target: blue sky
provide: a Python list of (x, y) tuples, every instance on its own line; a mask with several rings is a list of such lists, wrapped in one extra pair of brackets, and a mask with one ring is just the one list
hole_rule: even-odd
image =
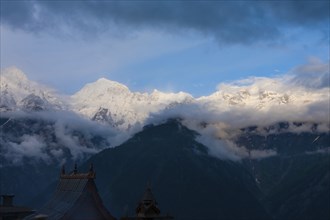
[(66, 94), (72, 94), (77, 91), (85, 84), (103, 77), (126, 84), (131, 90), (143, 92), (155, 89), (175, 92), (184, 91), (196, 96), (208, 95), (215, 91), (219, 83), (243, 79), (252, 76), (274, 76), (287, 73), (294, 67), (304, 64), (311, 57), (315, 57), (325, 62), (329, 62), (329, 1), (177, 1), (1, 1), (1, 68), (16, 66), (24, 71), (30, 79), (49, 85)]

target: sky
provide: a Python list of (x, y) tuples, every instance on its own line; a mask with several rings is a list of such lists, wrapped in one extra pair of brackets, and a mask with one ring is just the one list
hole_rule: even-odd
[(167, 92), (187, 92), (196, 97), (210, 94), (216, 91), (219, 84), (240, 80), (253, 76), (274, 77), (287, 73), (312, 60), (329, 63), (329, 24), (330, 10), (329, 1), (193, 1), (89, 1), (37, 1), (1, 0), (1, 58), (1, 69), (12, 66), (20, 68), (31, 79), (50, 86), (65, 94), (74, 94), (86, 84), (103, 77), (125, 84), (133, 91), (149, 92), (155, 89)]

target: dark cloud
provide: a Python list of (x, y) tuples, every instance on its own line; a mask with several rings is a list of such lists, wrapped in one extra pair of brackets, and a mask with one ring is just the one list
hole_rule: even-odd
[(293, 69), (292, 72), (294, 76), (292, 79), (292, 82), (297, 85), (303, 86), (307, 88), (314, 89), (329, 88), (330, 86), (330, 72), (329, 61), (325, 62), (322, 62), (321, 60), (312, 57), (307, 64), (299, 66)]
[(88, 34), (108, 31), (117, 32), (123, 29), (136, 31), (142, 28), (154, 28), (178, 33), (189, 30), (214, 37), (220, 42), (235, 43), (248, 43), (256, 41), (271, 41), (280, 36), (284, 28), (289, 28), (293, 26), (320, 29), (321, 25), (326, 28), (329, 22), (329, 1), (218, 1), (136, 1), (1, 1), (1, 22), (13, 28), (36, 32), (47, 30), (58, 31), (66, 27), (72, 30), (77, 30), (84, 34)]

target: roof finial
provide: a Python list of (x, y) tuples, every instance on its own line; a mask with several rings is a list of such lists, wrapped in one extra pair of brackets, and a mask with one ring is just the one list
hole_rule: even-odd
[(74, 169), (74, 174), (77, 174), (77, 164), (75, 162)]
[(65, 175), (65, 165), (62, 165), (61, 174), (64, 175)]
[(91, 162), (89, 172), (92, 173), (94, 172), (93, 162), (92, 164)]
[(151, 183), (149, 179), (147, 182), (147, 189), (151, 190)]

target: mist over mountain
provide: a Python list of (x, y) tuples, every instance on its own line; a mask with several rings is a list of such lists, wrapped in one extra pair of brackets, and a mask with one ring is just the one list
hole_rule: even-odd
[[(305, 132), (321, 134), (329, 132), (329, 88), (315, 82), (311, 86), (303, 85), (295, 80), (295, 75), (272, 78), (252, 78), (229, 84), (219, 84), (219, 90), (208, 96), (196, 98), (187, 93), (166, 93), (155, 90), (151, 93), (131, 92), (127, 86), (104, 78), (100, 79), (93, 83), (88, 84), (75, 94), (71, 96), (60, 95), (52, 89), (29, 80), (25, 74), (19, 69), (13, 67), (1, 71), (1, 97), (0, 106), (2, 123), (1, 128), (2, 151), (1, 156), (17, 164), (23, 157), (45, 160), (53, 157), (62, 155), (62, 150), (54, 150), (51, 146), (61, 145), (70, 151), (71, 158), (75, 160), (85, 153), (95, 153), (102, 149), (109, 147), (115, 147), (149, 124), (160, 124), (170, 118), (180, 118), (185, 126), (200, 133), (198, 141), (210, 148), (210, 154), (223, 159), (239, 160), (248, 156), (261, 157), (277, 155), (277, 149), (264, 149), (260, 148), (250, 151), (247, 146), (237, 144), (236, 139), (244, 133), (242, 129), (254, 126), (253, 134), (267, 137), (271, 134), (286, 132), (300, 134)], [(307, 75), (308, 70), (318, 71), (326, 74), (326, 66), (313, 63), (308, 66), (303, 66), (294, 73), (301, 72)], [(90, 144), (94, 137), (101, 137), (105, 144)], [(277, 130), (278, 122), (286, 123), (285, 127)], [(30, 149), (32, 153), (21, 149)], [(15, 160), (12, 160), (13, 155), (17, 155)], [(60, 157), (59, 161), (66, 157)]]
[(179, 219), (271, 219), (258, 200), (259, 191), (255, 184), (253, 177), (241, 167), (242, 163), (235, 163), (229, 160), (220, 160), (208, 155), (208, 148), (195, 140), (198, 134), (182, 125), (179, 120), (172, 119), (160, 125), (147, 127), (119, 147), (105, 150), (90, 158), (81, 169), (86, 169), (91, 161), (97, 169), (97, 182), (100, 194), (104, 195), (103, 201), (115, 215), (119, 216), (126, 212), (132, 215), (139, 200), (148, 182), (150, 183), (160, 208), (164, 214), (169, 213)]
[[(246, 128), (237, 143), (251, 150), (260, 148), (277, 149), (278, 154), (260, 159), (250, 156), (238, 161), (226, 159), (219, 159), (210, 154), (210, 148), (197, 141), (200, 134), (185, 127), (180, 119), (172, 119), (158, 125), (149, 125), (122, 144), (115, 148), (106, 149), (90, 157), (83, 165), (79, 166), (79, 170), (84, 171), (93, 163), (97, 173), (96, 183), (103, 201), (112, 214), (118, 217), (125, 215), (134, 215), (134, 210), (148, 183), (150, 184), (162, 213), (169, 213), (177, 219), (272, 219), (280, 220), (287, 219), (328, 219), (330, 215), (328, 208), (330, 204), (329, 191), (329, 154), (327, 149), (330, 138), (329, 132), (321, 135), (314, 133), (301, 134), (283, 133), (273, 134), (266, 138), (253, 134), (254, 127)], [(55, 181), (34, 199), (35, 204), (41, 204), (49, 197), (55, 186)], [(279, 124), (278, 129), (284, 129), (286, 124)]]
[[(219, 90), (208, 96), (196, 98), (187, 93), (166, 93), (156, 90), (151, 93), (132, 92), (125, 85), (103, 78), (85, 86), (73, 96), (60, 95), (52, 89), (27, 79), (24, 73), (15, 67), (1, 71), (0, 154), (1, 193), (12, 193), (17, 195), (17, 201), (37, 208), (47, 200), (55, 186), (60, 166), (64, 164), (71, 166), (76, 162), (80, 164), (92, 162), (96, 164), (101, 195), (107, 205), (117, 216), (134, 209), (134, 205), (148, 180), (155, 184), (155, 193), (159, 195), (159, 201), (166, 210), (183, 219), (195, 216), (207, 216), (212, 219), (224, 216), (228, 219), (242, 219), (244, 215), (251, 219), (302, 219), (306, 216), (319, 219), (327, 219), (329, 202), (327, 195), (329, 182), (329, 152), (330, 146), (329, 99), (329, 88), (315, 81), (308, 85), (303, 85), (292, 77), (285, 76), (274, 78), (252, 78), (234, 83), (220, 84)], [(199, 206), (200, 211), (191, 208)], [(193, 194), (199, 199), (194, 201)], [(291, 212), (296, 209), (304, 211)]]
[[(327, 219), (330, 215), (329, 208), (330, 200), (328, 196), (330, 180), (329, 175), (329, 153), (320, 153), (316, 149), (328, 150), (330, 138), (329, 133), (323, 134), (295, 134), (289, 133), (273, 134), (265, 138), (254, 134), (252, 128), (248, 128), (236, 143), (245, 146), (251, 150), (261, 148), (277, 149), (279, 154), (268, 157), (261, 158), (247, 157), (239, 162), (234, 162), (230, 160), (220, 160), (210, 154), (210, 148), (196, 141), (199, 134), (187, 128), (178, 120), (171, 120), (156, 126), (148, 126), (126, 142), (116, 148), (105, 150), (91, 157), (84, 166), (86, 170), (92, 161), (98, 171), (97, 182), (105, 203), (113, 213), (133, 212), (137, 201), (147, 182), (151, 183), (161, 208), (165, 213), (169, 212), (179, 219)], [(285, 127), (285, 125), (279, 125), (279, 129)]]

